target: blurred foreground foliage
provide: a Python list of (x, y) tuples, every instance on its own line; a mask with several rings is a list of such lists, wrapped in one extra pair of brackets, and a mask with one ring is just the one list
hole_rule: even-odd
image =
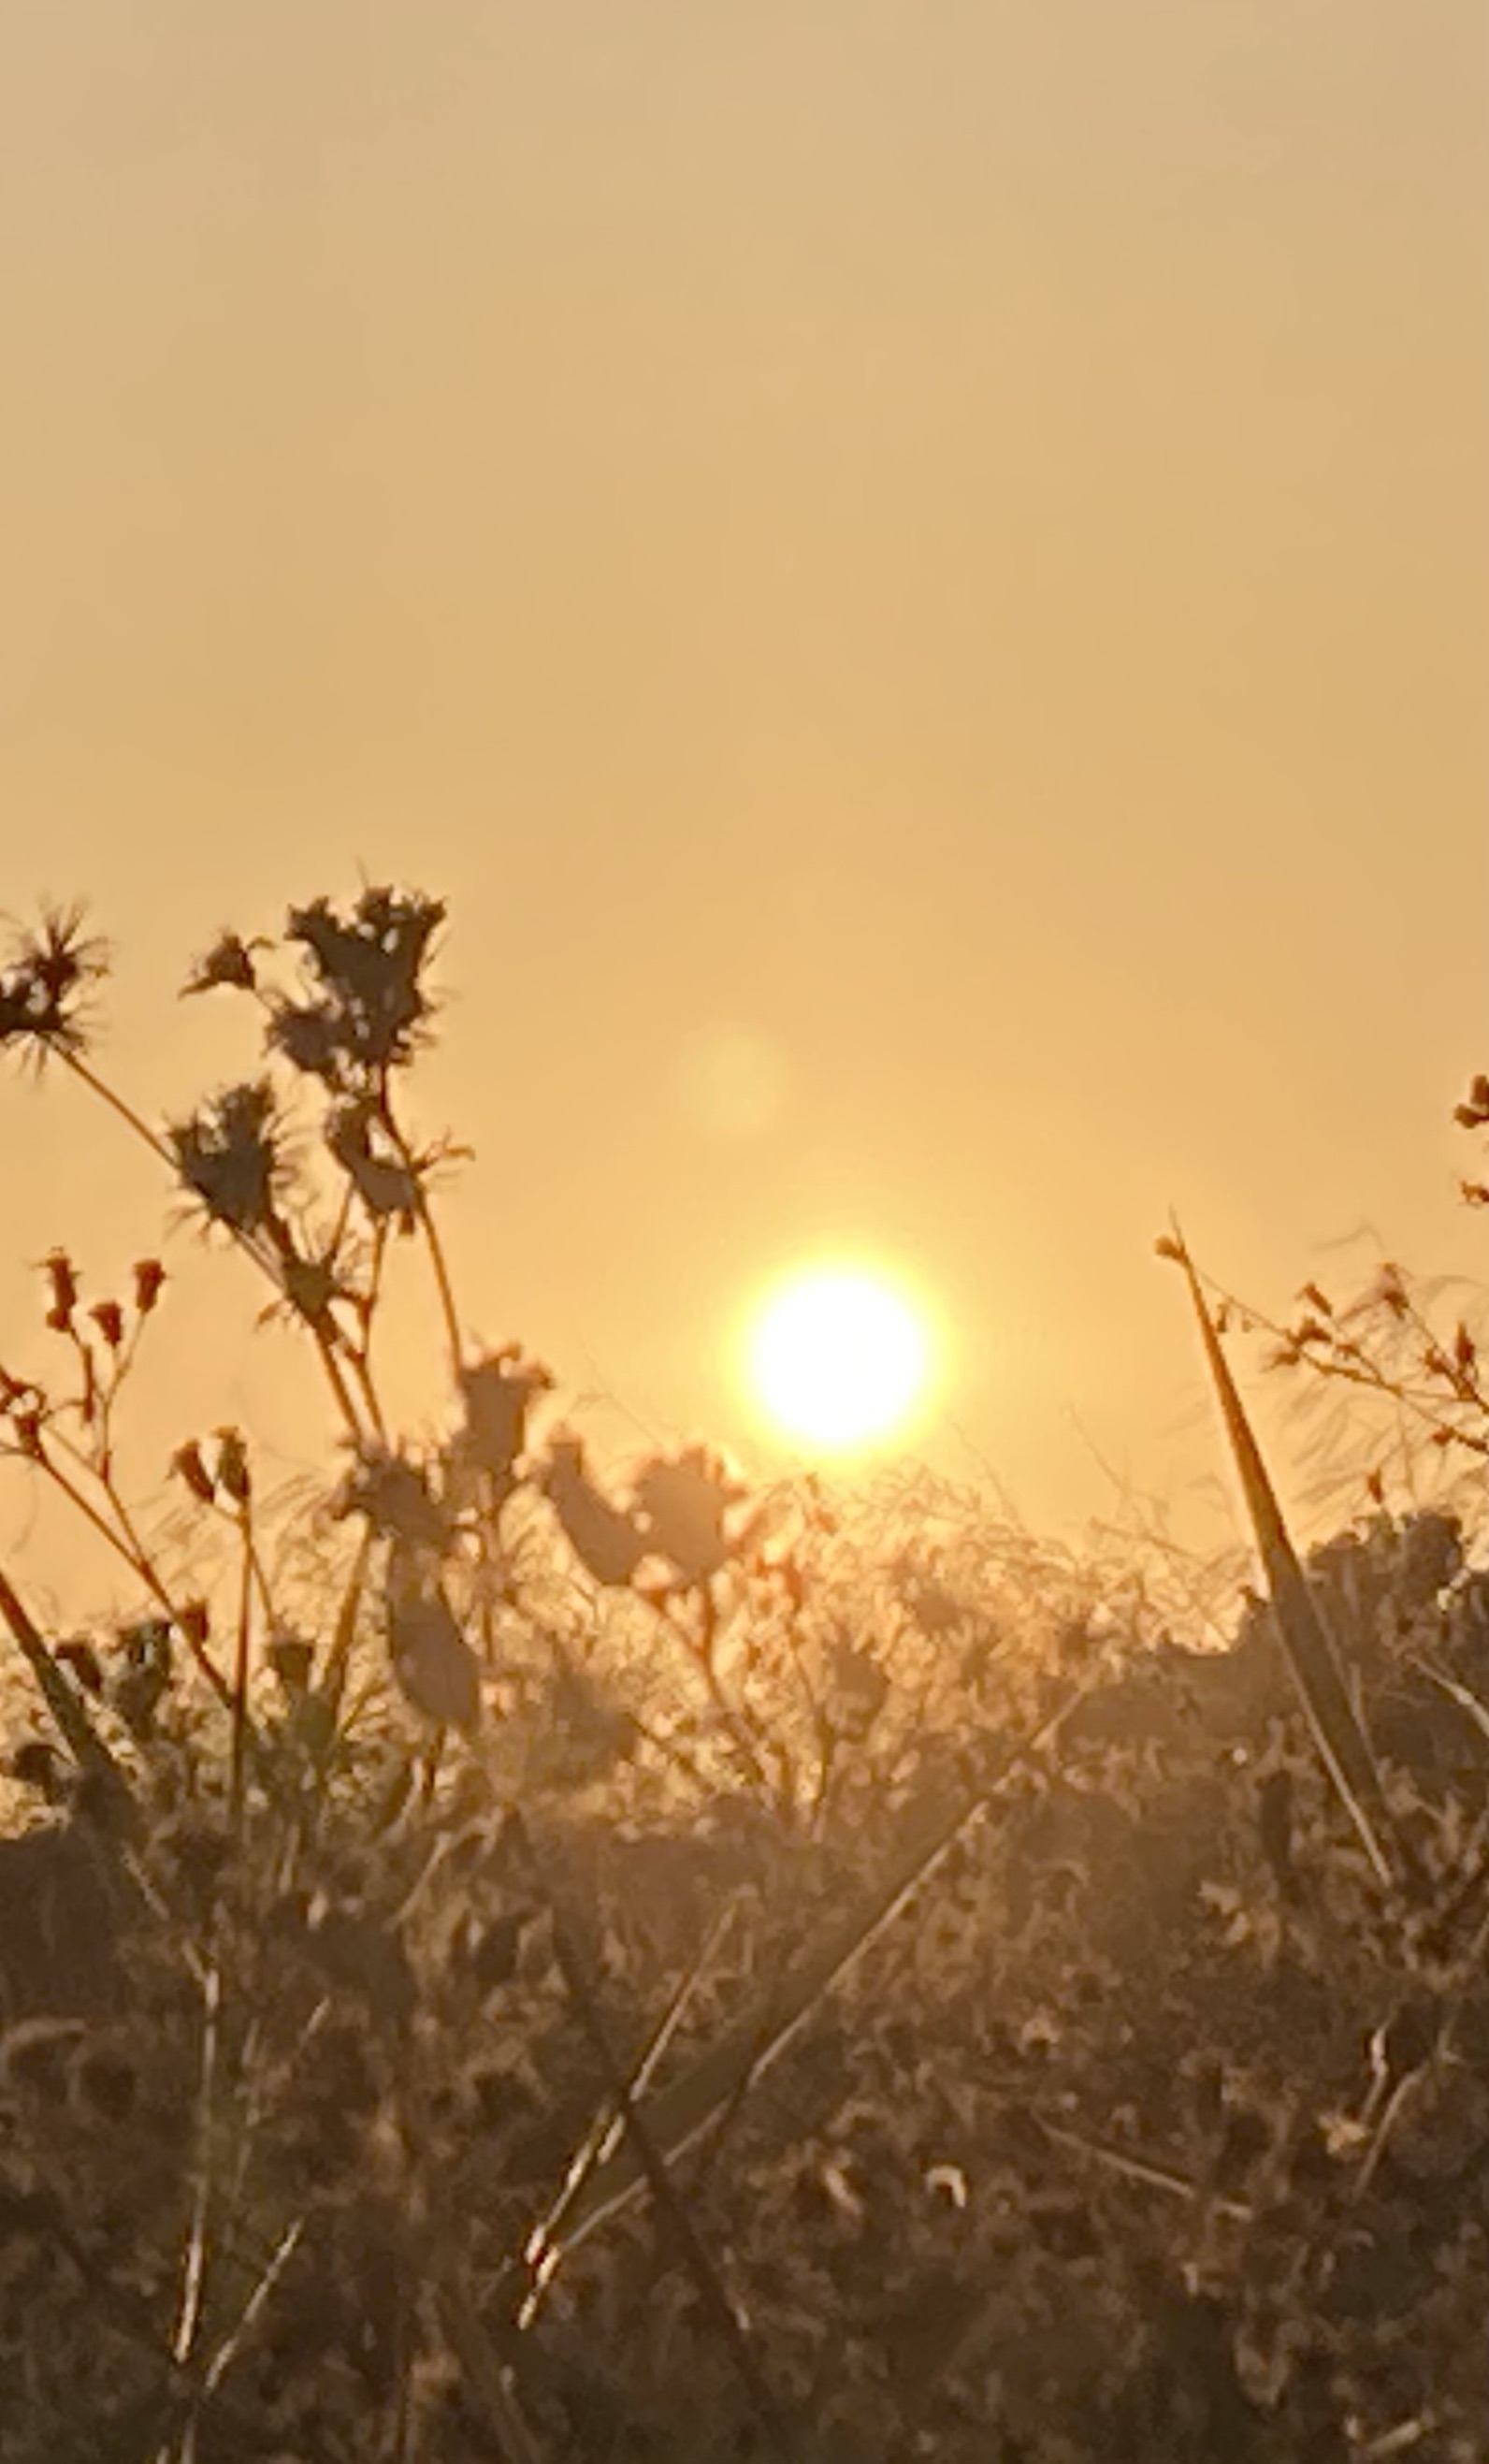
[[(96, 1073), (85, 1015), (105, 963), (73, 913), (49, 915), (0, 969), (0, 1043), (80, 1079), (153, 1148), (201, 1221), (245, 1255), (320, 1361), (344, 1441), (339, 1467), (280, 1534), (240, 1430), (185, 1436), (170, 1467), (182, 1509), (166, 1545), (147, 1540), (118, 1466), (120, 1398), (170, 1298), (162, 1263), (142, 1257), (126, 1294), (95, 1298), (63, 1248), (44, 1264), (48, 1375), (0, 1366), (0, 1452), (66, 1496), (139, 1593), (128, 1622), (44, 1632), (15, 1567), (0, 1567), (0, 1611), (31, 1698), (8, 1743), (15, 1818), (0, 1844), (0, 2464), (98, 2455), (171, 2464), (799, 2459), (800, 2464), (1256, 2464), (1489, 2453), (1480, 2337), (1489, 2281), (1489, 1583), (1469, 1488), (1427, 1505), (1391, 1493), (1399, 1464), (1370, 1460), (1359, 1516), (1305, 1563), (1402, 1861), (1373, 1865), (1290, 1681), (1286, 1620), (1257, 1597), (1225, 1625), (1213, 1580), (1163, 1542), (1075, 1559), (917, 1472), (838, 1496), (807, 1479), (755, 1495), (704, 1445), (648, 1461), (618, 1494), (595, 1476), (542, 1363), (469, 1340), (440, 1243), (430, 1186), (458, 1151), (409, 1126), (404, 1082), (429, 1030), (437, 902), (376, 889), (292, 912), (279, 947), (223, 935), (187, 991), (230, 990), (259, 1015), (263, 1067), (157, 1132)], [(1444, 1330), (1394, 1266), (1362, 1310), (1310, 1289), (1277, 1355), (1412, 1418), (1422, 1450), (1481, 1469), (1489, 1430), (1472, 1328)], [(416, 1449), (387, 1427), (374, 1347), (386, 1273), (403, 1243), (426, 1257), (448, 1361), (445, 1434)], [(1458, 1117), (1489, 1124), (1482, 1078)]]

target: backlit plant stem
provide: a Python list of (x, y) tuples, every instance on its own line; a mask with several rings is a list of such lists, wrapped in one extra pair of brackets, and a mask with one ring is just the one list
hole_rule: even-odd
[[(121, 1119), (165, 1167), (175, 1181), (180, 1179), (179, 1165), (169, 1147), (134, 1109), (77, 1054), (56, 1045), (57, 1056), (76, 1077)], [(353, 1438), (360, 1441), (361, 1433), (360, 1420), (335, 1353), (335, 1339), (318, 1327), (311, 1330), (338, 1407)], [(282, 1277), (252, 1240), (235, 1225), (228, 1226), (236, 1243), (281, 1293), (284, 1289)]]

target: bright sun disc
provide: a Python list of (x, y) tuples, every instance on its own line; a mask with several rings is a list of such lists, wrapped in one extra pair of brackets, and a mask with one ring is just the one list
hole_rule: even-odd
[(775, 1420), (796, 1437), (821, 1448), (843, 1449), (873, 1441), (905, 1419), (925, 1385), (929, 1363), (926, 1332), (913, 1309), (886, 1283), (865, 1271), (833, 1268), (807, 1271), (789, 1282), (764, 1308), (754, 1329), (751, 1344), (752, 1383)]

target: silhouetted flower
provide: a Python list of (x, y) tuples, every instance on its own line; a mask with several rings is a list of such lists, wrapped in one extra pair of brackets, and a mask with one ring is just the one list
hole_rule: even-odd
[(438, 1724), (467, 1730), (475, 1728), (480, 1716), (479, 1663), (461, 1633), (439, 1582), (423, 1572), (413, 1551), (395, 1546), (389, 1568), (386, 1599), (386, 1633), (393, 1674), (412, 1705)]
[(275, 1006), (267, 1034), (271, 1047), (279, 1051), (296, 1068), (335, 1086), (341, 1082), (344, 1043), (335, 1013), (322, 1006), (299, 1006), (287, 1001)]
[(577, 1440), (558, 1439), (551, 1445), (548, 1459), (539, 1479), (552, 1502), (560, 1525), (580, 1559), (598, 1582), (609, 1586), (627, 1585), (653, 1545), (649, 1537), (627, 1514), (608, 1502), (583, 1475), (581, 1447)]
[(694, 1446), (674, 1459), (651, 1462), (635, 1486), (652, 1548), (675, 1565), (687, 1584), (704, 1584), (732, 1559), (735, 1547), (725, 1531), (726, 1511), (749, 1493), (729, 1475), (720, 1459), (704, 1446)]
[(554, 1376), (542, 1364), (525, 1359), (520, 1345), (508, 1344), (460, 1372), (460, 1389), (466, 1416), (459, 1447), (466, 1462), (499, 1479), (508, 1474), (524, 1447), (527, 1417), (536, 1397), (554, 1388)]
[(346, 1172), (369, 1214), (377, 1219), (397, 1218), (405, 1234), (412, 1231), (418, 1217), (419, 1186), (416, 1175), (401, 1160), (374, 1154), (372, 1143), (374, 1116), (370, 1104), (361, 1101), (341, 1107), (331, 1115), (324, 1133), (328, 1150)]
[(166, 1140), (185, 1184), (199, 1198), (211, 1220), (246, 1236), (265, 1230), (275, 1222), (275, 1199), (280, 1168), (274, 1090), (267, 1080), (236, 1084), (205, 1103), (185, 1122), (167, 1126)]
[(280, 1002), (273, 1010), (268, 1040), (295, 1065), (347, 1091), (378, 1085), (389, 1069), (409, 1061), (433, 1006), (421, 979), (433, 935), (446, 916), (444, 903), (384, 887), (366, 890), (348, 913), (339, 913), (324, 897), (289, 913), (286, 937), (304, 949), (320, 996), (307, 1004)]
[(446, 1516), (430, 1491), (424, 1472), (401, 1454), (369, 1445), (339, 1485), (329, 1508), (337, 1521), (354, 1512), (362, 1514), (374, 1529), (392, 1536), (413, 1548), (442, 1552), (450, 1541)]
[(83, 908), (77, 906), (45, 910), (38, 928), (17, 935), (9, 962), (0, 967), (0, 1047), (16, 1049), (41, 1067), (50, 1051), (79, 1055), (87, 1046), (89, 997), (107, 973), (108, 945), (82, 933)]
[(257, 989), (252, 952), (268, 945), (259, 938), (247, 943), (235, 933), (225, 930), (204, 957), (195, 962), (192, 974), (183, 988), (183, 998), (222, 987), (248, 990)]

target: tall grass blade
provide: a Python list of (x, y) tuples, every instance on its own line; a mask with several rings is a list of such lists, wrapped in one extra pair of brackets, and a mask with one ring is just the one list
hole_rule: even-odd
[(1318, 1749), (1379, 1879), (1390, 1885), (1404, 1861), (1373, 1753), (1295, 1550), (1207, 1307), (1193, 1262), (1176, 1226), (1167, 1250), (1185, 1271), (1266, 1580), (1273, 1619)]

